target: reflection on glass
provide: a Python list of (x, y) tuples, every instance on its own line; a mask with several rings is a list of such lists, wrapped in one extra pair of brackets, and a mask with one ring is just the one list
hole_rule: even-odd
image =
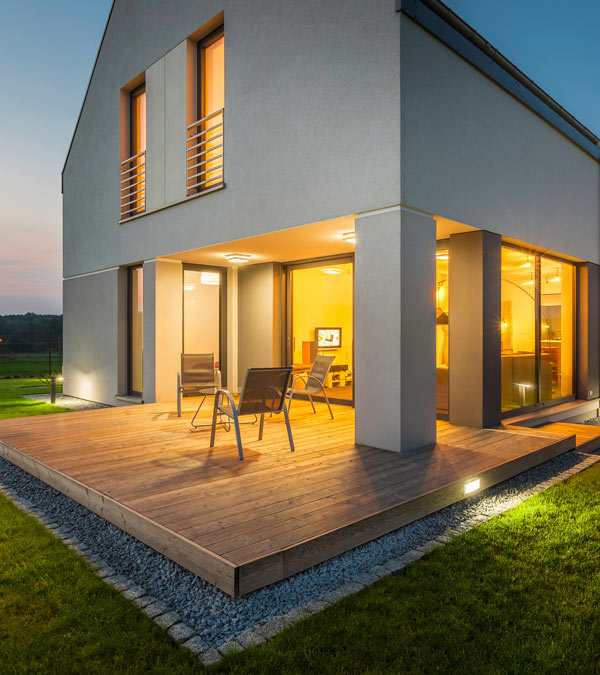
[[(224, 35), (220, 34), (212, 41), (202, 47), (202, 118), (224, 108), (225, 104), (225, 58)], [(205, 145), (201, 159), (206, 163), (203, 169), (215, 169), (205, 175), (202, 180), (206, 182), (202, 187), (206, 189), (221, 182), (222, 172), (221, 167), (223, 163), (221, 155), (223, 151), (222, 144), (223, 140), (222, 133), (223, 113), (219, 113), (205, 122), (202, 127), (203, 131), (209, 130), (206, 135), (208, 141)]]
[(129, 180), (126, 186), (130, 188), (128, 193), (134, 202), (130, 207), (134, 209), (130, 216), (145, 210), (145, 192), (141, 190), (145, 187), (144, 178), (145, 157), (139, 155), (146, 150), (146, 94), (145, 85), (141, 85), (131, 93), (130, 103), (131, 111), (130, 134), (130, 156), (134, 158), (126, 165), (133, 170), (128, 174)]
[(183, 352), (189, 354), (214, 353), (215, 365), (220, 365), (220, 273), (213, 271), (191, 270), (184, 270), (183, 292), (184, 302), (183, 343)]
[(449, 338), (448, 312), (449, 308), (448, 279), (448, 266), (449, 259), (448, 250), (438, 250), (436, 254), (436, 375), (437, 382), (436, 395), (438, 413), (448, 413)]
[(573, 357), (574, 323), (573, 308), (574, 266), (568, 263), (560, 262), (541, 256), (540, 271), (540, 292), (541, 312), (540, 331), (541, 353), (541, 401), (548, 401), (573, 394)]
[(314, 267), (291, 269), (292, 330), (292, 360), (296, 372), (309, 371), (317, 354), (322, 354), (335, 357), (325, 387), (330, 399), (353, 400), (353, 262), (341, 263), (337, 261), (333, 265), (324, 263)]
[(536, 368), (535, 350), (536, 346), (535, 274), (535, 257), (530, 254), (503, 246), (502, 251), (501, 276), (501, 397), (502, 412), (537, 403)]
[(129, 269), (129, 393), (137, 393), (141, 394), (143, 390), (143, 381), (142, 377), (143, 371), (143, 267), (137, 267)]

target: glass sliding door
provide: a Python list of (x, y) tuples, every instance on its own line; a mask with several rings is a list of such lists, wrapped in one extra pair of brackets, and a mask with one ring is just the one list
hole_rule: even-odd
[(533, 407), (574, 395), (574, 279), (575, 269), (573, 265), (529, 251), (503, 246), (502, 250), (501, 293), (501, 362), (502, 412)]
[[(309, 372), (318, 353), (335, 357), (325, 384), (327, 395), (332, 402), (351, 404), (353, 399), (353, 263), (351, 259), (332, 259), (294, 265), (288, 267), (288, 362), (294, 366), (295, 374)], [(316, 401), (321, 397), (315, 396)]]
[(438, 416), (447, 416), (449, 409), (449, 282), (449, 254), (448, 249), (438, 249), (436, 253), (436, 407)]
[(216, 365), (221, 371), (225, 385), (225, 357), (226, 347), (224, 343), (225, 337), (225, 306), (226, 280), (225, 271), (221, 268), (183, 267), (183, 352), (189, 354), (213, 353)]
[(142, 265), (128, 269), (128, 393), (142, 396), (143, 388), (143, 270)]

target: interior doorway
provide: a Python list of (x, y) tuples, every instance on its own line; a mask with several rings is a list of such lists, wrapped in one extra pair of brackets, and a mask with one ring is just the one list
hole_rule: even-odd
[(220, 369), (223, 387), (227, 384), (226, 356), (227, 352), (226, 339), (226, 268), (191, 265), (185, 264), (183, 270), (183, 337), (182, 352), (188, 354), (214, 353), (216, 367)]
[(317, 355), (333, 356), (334, 360), (325, 383), (325, 390), (330, 401), (351, 406), (354, 402), (353, 359), (353, 300), (354, 268), (353, 257), (321, 259), (287, 266), (287, 323), (286, 340), (287, 364), (293, 365), (295, 373), (309, 372)]

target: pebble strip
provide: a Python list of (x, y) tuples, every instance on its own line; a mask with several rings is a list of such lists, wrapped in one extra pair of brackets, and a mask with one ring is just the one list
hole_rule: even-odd
[(11, 488), (0, 483), (0, 491), (22, 510), (35, 517), (89, 563), (101, 579), (110, 584), (138, 606), (153, 621), (166, 630), (175, 641), (194, 652), (205, 666), (215, 665), (224, 655), (262, 644), (296, 622), (319, 612), (345, 597), (356, 593), (373, 584), (383, 577), (399, 573), (407, 565), (414, 562), (463, 533), (512, 508), (524, 500), (549, 488), (588, 468), (600, 460), (600, 455), (573, 452), (582, 459), (577, 464), (521, 492), (511, 500), (505, 500), (495, 509), (463, 521), (460, 525), (381, 565), (377, 565), (334, 590), (323, 594), (320, 598), (299, 606), (284, 614), (259, 623), (216, 647), (207, 645), (169, 606), (147, 593), (145, 589), (118, 573), (77, 539), (71, 532), (50, 519), (30, 501), (21, 497)]

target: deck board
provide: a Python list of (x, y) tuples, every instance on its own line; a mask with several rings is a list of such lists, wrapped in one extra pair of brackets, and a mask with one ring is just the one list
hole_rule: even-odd
[[(193, 431), (189, 424), (194, 411), (194, 400), (185, 400), (182, 418), (177, 418), (174, 404), (150, 404), (32, 418), (0, 421), (0, 454), (230, 594), (244, 594), (295, 573), (461, 499), (465, 480), (477, 476), (485, 488), (576, 446), (574, 425), (555, 425), (542, 429), (474, 429), (438, 422), (438, 444), (403, 454), (354, 445), (354, 412), (350, 407), (334, 406), (335, 419), (330, 421), (326, 406), (317, 404), (317, 414), (313, 414), (309, 402), (295, 401), (290, 416), (297, 451), (290, 453), (282, 418), (266, 419), (263, 441), (257, 442), (257, 426), (242, 426), (245, 461), (239, 462), (233, 434), (218, 430), (216, 448), (209, 449), (209, 429)], [(600, 429), (578, 433), (577, 438), (600, 438)], [(210, 421), (209, 405), (202, 412), (200, 422)]]

